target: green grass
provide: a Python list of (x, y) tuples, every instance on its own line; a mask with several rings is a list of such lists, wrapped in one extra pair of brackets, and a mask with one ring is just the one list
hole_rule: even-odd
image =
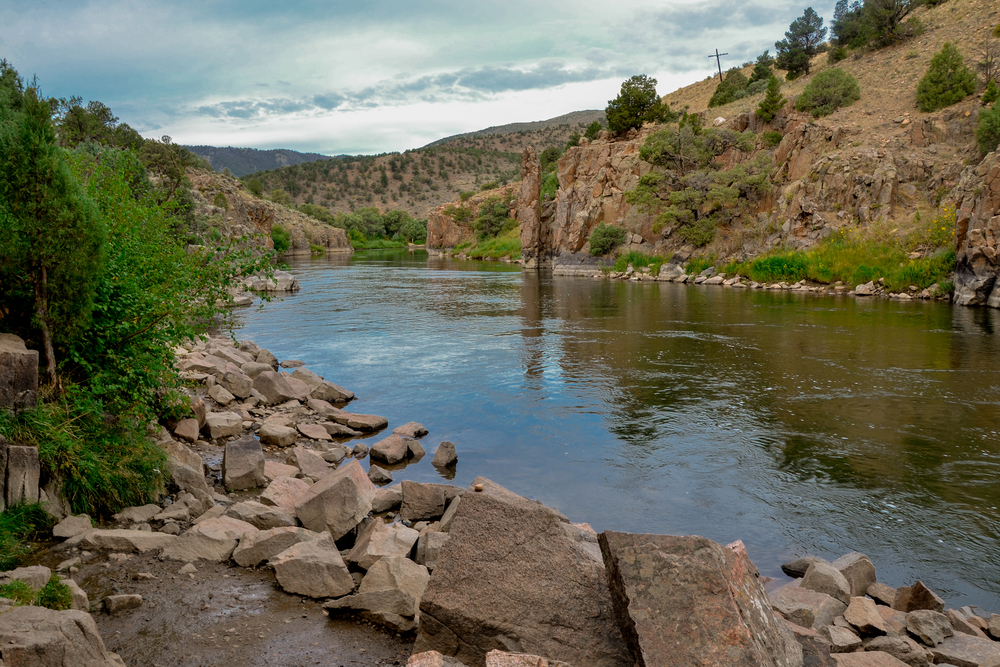
[(19, 580), (15, 580), (0, 586), (0, 597), (14, 600), (14, 606), (36, 605), (59, 611), (70, 609), (72, 605), (72, 590), (55, 575), (52, 575), (49, 581), (37, 592), (26, 582)]
[(521, 257), (520, 226), (507, 230), (495, 237), (479, 241), (473, 245), (461, 244), (455, 248), (456, 252), (460, 250), (471, 258), (480, 259), (485, 257), (500, 258), (507, 257), (511, 259), (517, 259)]
[(12, 441), (38, 447), (41, 465), (47, 474), (62, 481), (63, 496), (71, 505), (75, 513), (87, 513), (93, 516), (108, 516), (125, 507), (152, 502), (157, 498), (166, 478), (166, 454), (146, 437), (145, 424), (105, 414), (101, 403), (91, 398), (81, 389), (71, 386), (61, 401), (40, 403), (37, 409), (16, 413), (0, 411), (0, 434)]
[(385, 238), (366, 238), (362, 236), (357, 239), (353, 234), (351, 238), (351, 243), (354, 249), (358, 250), (365, 249), (378, 249), (401, 248), (409, 247), (408, 241), (402, 240), (396, 240)]
[(666, 257), (654, 255), (647, 255), (643, 253), (635, 251), (630, 251), (618, 255), (612, 268), (613, 271), (620, 272), (624, 272), (630, 263), (637, 271), (644, 267), (650, 267), (650, 274), (657, 275), (662, 265), (668, 261)]
[(55, 519), (48, 514), (40, 504), (24, 504), (8, 508), (0, 514), (0, 571), (6, 571), (20, 566), (31, 551), (30, 540), (39, 534), (44, 533), (51, 529)]
[(704, 256), (692, 257), (688, 262), (686, 266), (686, 272), (691, 275), (697, 275), (706, 269), (715, 265), (715, 255), (710, 256)]
[(6, 584), (0, 586), (0, 597), (6, 598), (14, 601), (15, 606), (31, 605), (36, 599), (36, 592), (30, 585), (23, 581), (19, 580), (14, 580)]

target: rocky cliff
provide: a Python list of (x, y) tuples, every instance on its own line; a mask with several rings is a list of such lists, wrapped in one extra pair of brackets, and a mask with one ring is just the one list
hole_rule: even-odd
[(968, 167), (963, 171), (959, 182), (951, 196), (957, 207), (956, 224), (956, 247), (955, 302), (961, 305), (986, 305), (1000, 309), (1000, 290), (998, 254), (1000, 243), (1000, 150), (989, 154), (980, 164)]
[[(767, 192), (743, 217), (719, 228), (713, 241), (702, 249), (686, 243), (670, 225), (654, 232), (655, 217), (628, 203), (626, 196), (650, 170), (663, 170), (640, 159), (638, 151), (655, 128), (647, 127), (620, 140), (602, 132), (600, 139), (568, 149), (558, 164), (559, 189), (554, 201), (544, 201), (536, 208), (531, 204), (538, 196), (536, 157), (526, 149), (522, 161), (522, 185), (519, 200), (523, 258), (527, 267), (553, 266), (558, 273), (592, 272), (595, 261), (589, 257), (589, 236), (600, 222), (621, 227), (627, 232), (625, 249), (686, 258), (699, 251), (723, 259), (744, 259), (775, 247), (807, 248), (838, 231), (882, 222), (896, 227), (908, 224), (920, 210), (932, 214), (943, 195), (957, 185), (964, 163), (977, 159), (972, 138), (977, 118), (975, 100), (933, 114), (923, 114), (916, 120), (907, 115), (894, 119), (885, 134), (876, 135), (857, 126), (835, 124), (793, 112), (780, 115), (771, 123), (763, 123), (753, 112), (714, 121), (715, 126), (741, 132), (752, 129), (759, 137), (752, 151), (730, 148), (716, 159), (721, 168), (731, 168), (766, 153), (774, 159)], [(764, 144), (764, 132), (781, 132), (780, 143), (772, 149)], [(678, 184), (678, 174), (667, 172), (667, 178)]]
[[(478, 214), (479, 208), (490, 197), (498, 196), (504, 199), (518, 187), (518, 183), (480, 192), (471, 196), (464, 202), (460, 201), (439, 206), (432, 210), (428, 219), (426, 248), (433, 249), (453, 248), (463, 243), (474, 241), (475, 237), (471, 224)], [(449, 214), (449, 211), (463, 211), (459, 215)]]
[[(228, 238), (259, 234), (259, 242), (266, 247), (272, 248), (271, 232), (274, 225), (280, 225), (290, 232), (290, 254), (309, 254), (312, 246), (319, 246), (330, 252), (354, 252), (345, 230), (330, 226), (302, 213), (254, 196), (248, 192), (240, 181), (220, 173), (196, 170), (189, 173), (197, 213), (219, 223), (219, 233)], [(225, 198), (226, 207), (215, 205), (219, 193)]]

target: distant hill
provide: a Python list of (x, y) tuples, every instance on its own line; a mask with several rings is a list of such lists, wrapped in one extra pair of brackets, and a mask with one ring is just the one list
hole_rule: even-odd
[(501, 135), (547, 129), (563, 125), (575, 126), (580, 125), (587, 126), (595, 120), (606, 126), (605, 112), (601, 110), (584, 110), (570, 113), (550, 119), (541, 121), (511, 123), (499, 126), (494, 126), (480, 130), (446, 137), (427, 144), (424, 148), (429, 148), (447, 143), (456, 139), (486, 135)]
[(311, 153), (303, 153), (287, 149), (260, 150), (248, 148), (201, 146), (184, 146), (189, 150), (198, 155), (207, 159), (213, 168), (218, 171), (228, 168), (233, 175), (238, 177), (258, 171), (271, 170), (287, 166), (330, 159), (330, 156)]

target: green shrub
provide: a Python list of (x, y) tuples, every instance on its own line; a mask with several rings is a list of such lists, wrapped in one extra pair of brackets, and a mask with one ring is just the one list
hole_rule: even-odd
[(459, 196), (461, 202), (466, 202), (476, 192), (472, 191), (460, 191)]
[(278, 253), (284, 253), (290, 248), (291, 236), (289, 232), (282, 225), (274, 225), (271, 232), (271, 236), (274, 246), (274, 250)]
[(36, 599), (36, 591), (27, 583), (20, 580), (14, 580), (6, 584), (0, 586), (0, 597), (13, 600), (16, 606), (32, 605)]
[(566, 149), (578, 146), (581, 136), (579, 133), (572, 133), (569, 138), (566, 145)]
[(723, 81), (719, 83), (713, 95), (710, 99), (708, 105), (711, 108), (728, 104), (744, 96), (746, 89), (749, 84), (748, 79), (744, 76), (739, 68), (732, 68), (727, 72)]
[(795, 108), (800, 111), (809, 112), (815, 117), (827, 116), (840, 107), (849, 106), (860, 98), (860, 89), (856, 79), (840, 68), (833, 68), (818, 73), (805, 89), (796, 101)]
[(976, 90), (976, 77), (970, 68), (965, 65), (962, 55), (950, 42), (946, 42), (940, 51), (933, 56), (927, 71), (917, 85), (917, 98), (918, 108), (923, 112), (932, 112), (959, 102)]
[(619, 96), (608, 102), (605, 112), (609, 128), (612, 132), (621, 133), (641, 126), (646, 122), (662, 122), (671, 120), (673, 116), (668, 106), (662, 103), (656, 91), (657, 80), (643, 74), (634, 76), (622, 83)]
[(701, 247), (707, 245), (713, 241), (716, 235), (717, 221), (713, 216), (706, 216), (696, 221), (692, 224), (679, 227), (677, 231), (681, 238), (690, 243), (696, 247)]
[(992, 104), (1000, 97), (1000, 88), (995, 81), (991, 79), (988, 83), (981, 101), (984, 106)]
[(499, 186), (499, 181), (491, 181), (490, 182), (484, 183), (480, 186), (480, 191), (486, 191), (494, 189)]
[(835, 46), (829, 50), (827, 56), (829, 64), (835, 64), (847, 58), (848, 54), (848, 50), (846, 46)]
[(554, 198), (558, 188), (558, 173), (554, 171), (545, 176), (542, 182), (541, 187), (540, 196), (542, 200)]
[(977, 142), (980, 152), (984, 155), (997, 149), (1000, 142), (1000, 106), (995, 105), (991, 108), (980, 109), (976, 131), (976, 136)]
[(58, 611), (66, 610), (72, 608), (72, 592), (70, 588), (59, 579), (56, 575), (52, 575), (49, 580), (38, 592), (36, 600), (38, 606)]
[(768, 79), (773, 75), (772, 66), (775, 60), (770, 55), (768, 49), (757, 58), (753, 71), (749, 79), (749, 83), (753, 84), (759, 81), (765, 81), (765, 86)]
[(768, 81), (765, 96), (759, 104), (756, 111), (757, 116), (766, 122), (772, 121), (775, 117), (780, 109), (785, 105), (786, 101), (785, 97), (780, 92), (781, 83), (775, 76), (771, 76)]
[(761, 137), (767, 147), (775, 147), (780, 144), (783, 137), (782, 133), (778, 131), (767, 131), (762, 134)]
[(325, 248), (319, 244), (310, 243), (310, 250), (311, 254), (325, 254)]
[(403, 240), (412, 243), (425, 243), (427, 236), (427, 219), (419, 220), (411, 218), (403, 222), (396, 235)]
[(748, 97), (755, 96), (766, 92), (768, 85), (768, 80), (759, 80), (749, 84), (744, 92), (743, 96)]
[(590, 251), (592, 255), (597, 256), (606, 255), (618, 246), (625, 242), (626, 235), (625, 230), (621, 228), (606, 224), (602, 222), (595, 227), (590, 237)]
[(229, 208), (228, 200), (222, 192), (218, 192), (213, 201), (213, 205), (219, 208), (223, 208), (228, 212)]
[(602, 129), (602, 124), (596, 120), (587, 126), (583, 137), (591, 141), (597, 138), (599, 133)]
[(480, 204), (477, 218), (471, 225), (473, 230), (481, 240), (495, 237), (502, 232), (518, 223), (509, 217), (511, 206), (510, 198), (502, 198), (498, 195), (492, 195)]
[(753, 280), (761, 282), (797, 281), (806, 276), (807, 270), (807, 263), (803, 254), (789, 253), (787, 254), (759, 257), (751, 261), (748, 273)]
[(255, 177), (248, 180), (246, 184), (247, 190), (253, 195), (259, 198), (263, 196), (263, 186), (261, 182), (258, 178)]
[(633, 250), (618, 256), (612, 268), (613, 271), (623, 272), (627, 270), (628, 265), (632, 265), (634, 269), (638, 270), (645, 267), (649, 267), (651, 275), (657, 275), (661, 267), (666, 261), (666, 257), (655, 255), (649, 255)]

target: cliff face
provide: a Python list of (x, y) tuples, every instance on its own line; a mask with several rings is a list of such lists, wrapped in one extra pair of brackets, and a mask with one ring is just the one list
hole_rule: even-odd
[[(751, 206), (741, 218), (717, 229), (715, 240), (701, 250), (685, 243), (669, 225), (654, 233), (654, 217), (629, 204), (625, 197), (653, 167), (639, 158), (639, 149), (654, 128), (648, 128), (618, 141), (603, 132), (600, 139), (567, 150), (558, 163), (559, 188), (554, 202), (542, 202), (537, 216), (530, 202), (537, 197), (533, 151), (525, 151), (522, 160), (522, 186), (519, 203), (524, 266), (552, 266), (561, 274), (593, 270), (594, 260), (589, 258), (589, 235), (600, 222), (621, 227), (627, 232), (625, 249), (685, 258), (697, 251), (716, 254), (720, 259), (744, 259), (776, 247), (808, 248), (841, 229), (878, 222), (907, 222), (920, 210), (933, 211), (942, 194), (958, 182), (963, 162), (974, 158), (973, 135), (976, 119), (974, 101), (913, 120), (906, 116), (895, 120), (886, 134), (876, 135), (859, 127), (828, 124), (796, 112), (782, 114), (771, 123), (764, 123), (752, 113), (715, 121), (714, 125), (740, 132), (751, 128), (760, 137), (767, 130), (783, 134), (777, 148), (767, 148), (759, 137), (756, 148), (746, 153), (733, 147), (717, 158), (717, 164), (727, 169), (767, 152), (773, 159), (769, 191)], [(680, 189), (679, 175), (668, 170), (665, 176)]]
[[(196, 213), (223, 221), (218, 231), (225, 237), (236, 237), (257, 234), (258, 241), (262, 247), (273, 248), (271, 232), (274, 225), (280, 225), (290, 232), (290, 252), (294, 254), (309, 254), (311, 245), (320, 246), (329, 252), (354, 252), (345, 231), (322, 223), (302, 213), (256, 197), (247, 192), (241, 182), (219, 173), (203, 171), (193, 171), (187, 174), (192, 184), (193, 196), (197, 208)], [(228, 209), (213, 205), (219, 193), (225, 197)]]
[(952, 199), (956, 204), (956, 247), (955, 302), (961, 305), (986, 305), (1000, 309), (1000, 283), (997, 279), (1000, 272), (1000, 194), (1000, 150), (989, 154), (979, 165), (967, 167), (962, 173), (959, 183), (952, 194)]
[[(479, 192), (473, 195), (466, 202), (456, 202), (436, 207), (431, 212), (428, 219), (427, 236), (427, 249), (434, 249), (452, 248), (464, 242), (471, 242), (476, 239), (470, 223), (477, 217), (480, 205), (492, 196), (505, 197), (518, 187), (517, 183), (498, 188)], [(444, 211), (450, 206), (464, 209), (468, 211), (466, 220), (459, 221)]]

